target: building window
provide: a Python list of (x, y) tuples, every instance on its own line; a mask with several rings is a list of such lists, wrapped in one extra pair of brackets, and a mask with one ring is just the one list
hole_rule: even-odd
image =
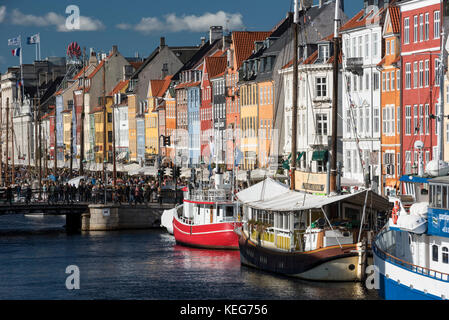
[(434, 39), (439, 39), (440, 37), (440, 11), (435, 11), (434, 14)]
[(402, 89), (401, 88), (400, 75), (400, 71), (399, 69), (396, 73), (397, 89), (398, 90)]
[(414, 36), (413, 36), (415, 44), (417, 41), (418, 43), (418, 16), (414, 16)]
[(370, 77), (369, 73), (366, 73), (365, 76), (365, 89), (368, 90), (370, 89)]
[(424, 73), (423, 61), (420, 61), (419, 64), (419, 87), (421, 88), (423, 87)]
[(373, 75), (373, 87), (374, 91), (380, 90), (379, 89), (380, 83), (379, 74), (378, 72), (374, 72)]
[(444, 264), (448, 264), (449, 262), (449, 254), (448, 249), (447, 247), (443, 247), (442, 250), (442, 261)]
[(394, 55), (396, 51), (395, 48), (395, 39), (392, 39), (391, 42), (391, 55)]
[(326, 97), (327, 95), (327, 88), (326, 77), (318, 77), (314, 80), (316, 81), (316, 96), (319, 97)]
[(397, 175), (400, 176), (401, 176), (401, 155), (399, 152), (397, 155)]
[(406, 151), (405, 156), (406, 156), (405, 159), (405, 174), (411, 174), (411, 151)]
[(419, 105), (419, 131), (420, 135), (423, 135), (424, 131), (423, 126), (424, 119), (423, 118), (423, 105)]
[(374, 125), (373, 123), (374, 129), (374, 133), (379, 133), (380, 116), (380, 112), (378, 107), (377, 107), (373, 109), (374, 113), (374, 118), (373, 116)]
[(438, 59), (435, 59), (435, 86), (439, 87), (440, 85), (440, 78), (439, 73), (440, 75), (439, 68), (439, 63)]
[(390, 41), (386, 41), (386, 55), (389, 55), (390, 53)]
[(406, 89), (411, 89), (411, 63), (407, 63), (406, 66)]
[(373, 56), (375, 59), (378, 55), (379, 38), (379, 35), (376, 33), (374, 33), (373, 36)]
[(413, 67), (413, 82), (414, 88), (417, 88), (418, 86), (418, 72), (419, 74), (418, 66), (418, 62), (414, 62)]
[(352, 152), (350, 151), (346, 151), (346, 171), (351, 172), (352, 170), (352, 157), (351, 159)]
[(419, 41), (422, 42), (424, 38), (424, 16), (421, 14), (419, 17)]
[(430, 108), (429, 104), (426, 104), (425, 107), (425, 132), (427, 136), (430, 132)]
[(430, 82), (430, 73), (429, 60), (426, 60), (425, 63), (425, 86), (428, 87)]
[(365, 57), (368, 58), (369, 58), (370, 53), (369, 51), (370, 43), (369, 38), (369, 34), (366, 34), (365, 37)]
[(393, 70), (391, 73), (391, 91), (395, 90), (395, 73)]
[(439, 253), (438, 246), (436, 245), (432, 245), (432, 259), (434, 262), (438, 262), (439, 261), (438, 257)]
[(327, 114), (317, 114), (316, 119), (317, 124), (316, 125), (317, 131), (317, 135), (320, 135), (327, 136), (328, 132), (328, 119)]
[(404, 21), (404, 44), (409, 44), (410, 35), (410, 31), (409, 18), (405, 18)]
[(382, 92), (385, 92), (386, 90), (386, 73), (382, 73)]
[(401, 132), (400, 126), (401, 118), (401, 108), (399, 107), (397, 107), (397, 115), (396, 119), (397, 125), (397, 131), (399, 135)]
[(411, 106), (406, 106), (405, 121), (406, 121), (405, 128), (405, 134), (407, 135), (411, 135)]
[(419, 126), (418, 123), (418, 106), (416, 105), (414, 105), (414, 123), (413, 121), (414, 129), (414, 135), (417, 135), (418, 131), (419, 128), (417, 127)]
[(390, 74), (388, 71), (386, 74), (386, 90), (387, 92), (390, 91)]

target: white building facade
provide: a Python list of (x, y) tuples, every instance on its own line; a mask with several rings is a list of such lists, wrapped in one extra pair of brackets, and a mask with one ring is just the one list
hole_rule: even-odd
[(343, 77), (342, 93), (343, 115), (343, 156), (344, 160), (343, 177), (365, 184), (367, 176), (374, 191), (378, 192), (379, 188), (381, 169), (381, 122), (380, 106), (381, 102), (380, 73), (377, 67), (382, 59), (382, 17), (385, 10), (371, 7), (364, 10), (342, 27)]

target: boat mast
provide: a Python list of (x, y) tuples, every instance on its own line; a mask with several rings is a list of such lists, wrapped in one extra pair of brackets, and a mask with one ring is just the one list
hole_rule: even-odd
[(331, 146), (330, 187), (330, 193), (337, 193), (337, 146), (338, 124), (338, 84), (339, 62), (340, 51), (339, 34), (339, 26), (340, 18), (339, 13), (340, 1), (336, 0), (335, 7), (334, 30), (333, 47), (334, 51), (333, 64), (333, 86), (332, 109), (332, 131)]
[(5, 184), (6, 187), (9, 187), (9, 179), (8, 175), (9, 169), (9, 159), (8, 161), (9, 155), (9, 98), (6, 98), (6, 157)]
[(294, 42), (293, 47), (293, 88), (292, 111), (292, 130), (291, 137), (292, 141), (291, 146), (291, 167), (290, 186), (291, 190), (295, 190), (295, 173), (296, 165), (297, 133), (297, 120), (298, 98), (298, 25), (299, 21), (298, 0), (294, 0), (294, 20), (292, 25)]
[(85, 111), (85, 89), (86, 83), (85, 74), (86, 64), (85, 60), (86, 56), (86, 49), (84, 46), (83, 51), (82, 65), (83, 73), (83, 81), (82, 104), (80, 130), (80, 154), (79, 171), (79, 175), (82, 176), (84, 175), (84, 155), (85, 151), (84, 138), (84, 133)]
[[(438, 160), (443, 161), (444, 155), (443, 151), (444, 145), (444, 138), (443, 134), (444, 126), (444, 83), (445, 65), (444, 52), (444, 45), (445, 31), (443, 26), (441, 34), (441, 39), (439, 65), (440, 99), (439, 107), (439, 111), (437, 112), (438, 116), (437, 118), (439, 122), (438, 124), (439, 128), (438, 127), (439, 132), (438, 141), (437, 143), (438, 147)], [(438, 164), (438, 171), (440, 168), (440, 164)]]

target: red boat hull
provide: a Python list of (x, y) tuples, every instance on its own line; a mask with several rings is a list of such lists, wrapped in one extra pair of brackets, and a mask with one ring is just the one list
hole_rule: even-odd
[(213, 249), (218, 249), (239, 250), (239, 240), (238, 235), (234, 232), (235, 228), (240, 227), (242, 223), (222, 223), (199, 225), (188, 225), (183, 223), (175, 218), (173, 220), (173, 232), (177, 243), (187, 246), (200, 248)]

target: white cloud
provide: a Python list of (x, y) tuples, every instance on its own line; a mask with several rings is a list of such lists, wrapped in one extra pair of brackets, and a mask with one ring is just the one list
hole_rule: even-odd
[(57, 31), (61, 32), (76, 31), (94, 31), (104, 29), (105, 27), (101, 21), (97, 19), (92, 18), (83, 16), (80, 17), (80, 30), (70, 30), (66, 28), (66, 21), (67, 17), (53, 12), (49, 12), (43, 16), (38, 16), (30, 14), (25, 14), (21, 12), (17, 9), (13, 9), (10, 19), (12, 24), (26, 26), (35, 26), (40, 27), (51, 26), (55, 26)]
[(123, 23), (116, 25), (117, 28), (123, 30), (128, 30), (133, 28), (133, 26), (129, 24)]
[(5, 20), (6, 14), (6, 6), (0, 6), (0, 23), (3, 22), (4, 18)]
[(207, 32), (211, 26), (222, 26), (228, 29), (237, 29), (245, 27), (242, 20), (242, 15), (239, 13), (232, 14), (221, 11), (214, 13), (205, 13), (199, 16), (195, 15), (188, 15), (178, 16), (174, 13), (166, 15), (163, 19), (155, 17), (145, 17), (141, 19), (139, 23), (133, 26), (123, 23), (116, 26), (117, 28), (125, 30), (132, 28), (137, 31), (147, 34), (156, 31), (179, 32), (183, 31), (194, 32)]

